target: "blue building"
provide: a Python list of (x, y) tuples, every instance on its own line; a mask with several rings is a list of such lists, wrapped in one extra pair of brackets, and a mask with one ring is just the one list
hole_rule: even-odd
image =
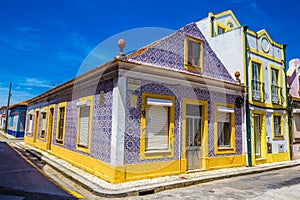
[(7, 134), (9, 134), (15, 137), (24, 137), (25, 125), (26, 120), (27, 102), (25, 101), (17, 104), (15, 104), (9, 107), (8, 118), (7, 130)]

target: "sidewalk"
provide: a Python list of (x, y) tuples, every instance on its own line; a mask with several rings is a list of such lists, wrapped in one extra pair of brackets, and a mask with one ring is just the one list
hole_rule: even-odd
[[(109, 197), (116, 197), (133, 196), (153, 193), (168, 189), (183, 187), (215, 180), (238, 176), (264, 172), (279, 169), (291, 167), (300, 165), (300, 160), (272, 163), (264, 164), (253, 167), (245, 167), (231, 168), (216, 170), (198, 172), (185, 174), (161, 177), (157, 178), (140, 180), (117, 184), (111, 184), (89, 173), (74, 166), (67, 162), (52, 155), (47, 152), (28, 145), (21, 141), (17, 141), (10, 144), (11, 146), (25, 150), (42, 161), (46, 163), (65, 176), (75, 181), (85, 188), (96, 194), (94, 195)], [(5, 134), (0, 132), (3, 136)]]

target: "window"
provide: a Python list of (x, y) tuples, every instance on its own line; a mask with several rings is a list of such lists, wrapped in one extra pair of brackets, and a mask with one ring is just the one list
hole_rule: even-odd
[(186, 37), (185, 44), (185, 68), (189, 70), (196, 71), (202, 70), (203, 54), (203, 44), (201, 40), (198, 40), (190, 37)]
[(57, 123), (57, 127), (56, 142), (60, 144), (63, 144), (65, 130), (66, 124), (65, 125), (66, 117), (66, 103), (60, 103), (58, 106), (58, 114)]
[(261, 82), (261, 64), (254, 62), (252, 62), (252, 99), (255, 101), (259, 101), (263, 102), (264, 100), (264, 84), (265, 83)]
[(163, 156), (172, 157), (174, 153), (173, 135), (174, 119), (174, 103), (173, 105), (174, 97), (159, 95), (143, 94), (143, 99), (141, 124), (142, 128), (141, 147), (141, 159), (154, 158), (158, 158)]
[(281, 87), (279, 87), (279, 70), (277, 69), (271, 68), (271, 85), (272, 99), (272, 103), (279, 104), (281, 99)]
[(42, 125), (41, 130), (41, 138), (45, 138), (46, 128), (46, 115), (47, 117), (46, 112), (42, 112), (41, 115), (42, 113), (42, 122), (41, 127)]
[(9, 119), (9, 124), (10, 128), (12, 128), (14, 124), (14, 116), (10, 116)]
[(283, 125), (283, 118), (281, 114), (280, 113), (278, 114), (274, 113), (276, 114), (273, 114), (273, 129), (274, 137), (276, 138), (281, 137), (279, 138), (283, 137), (283, 130), (284, 132)]
[(78, 125), (77, 144), (77, 149), (83, 151), (87, 153), (89, 153), (91, 128), (92, 118), (92, 106), (91, 104), (93, 99), (91, 95), (90, 97), (81, 98), (77, 103), (76, 105), (78, 109)]
[(220, 35), (224, 33), (225, 33), (225, 29), (219, 26), (217, 27), (218, 33), (218, 35)]
[(293, 114), (293, 118), (292, 122), (293, 124), (293, 128), (294, 138), (296, 139), (300, 139), (300, 110), (298, 109), (294, 109)]
[(234, 148), (235, 144), (234, 137), (235, 139), (234, 132), (234, 112), (233, 105), (222, 105), (216, 104), (215, 107), (215, 132), (216, 142), (215, 146), (216, 150), (215, 149), (216, 153), (232, 153), (236, 150)]

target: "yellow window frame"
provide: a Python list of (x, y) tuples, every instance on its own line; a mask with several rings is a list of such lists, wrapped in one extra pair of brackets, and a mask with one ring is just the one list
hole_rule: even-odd
[[(271, 95), (273, 95), (272, 90), (272, 70), (276, 70), (278, 72), (277, 85), (279, 87), (282, 89), (281, 78), (281, 72), (280, 67), (270, 64), (269, 67), (270, 71), (269, 73), (270, 87), (270, 93), (271, 97), (270, 102), (271, 104), (275, 104), (272, 101), (273, 96)], [(279, 105), (282, 105), (282, 97), (284, 97), (284, 95), (285, 94), (281, 93), (282, 96), (281, 96), (278, 94), (277, 93), (279, 100), (278, 98)]]
[[(264, 77), (263, 62), (260, 60), (252, 58), (250, 58), (250, 63), (249, 61), (250, 68), (249, 66), (250, 71), (249, 76), (250, 76), (249, 78), (250, 84), (249, 82), (250, 88), (250, 96), (249, 100), (250, 98), (250, 103), (253, 103), (253, 97), (252, 99), (253, 95), (252, 97), (253, 90), (252, 86), (253, 74), (252, 64), (255, 63), (260, 65), (260, 72), (259, 81), (262, 83), (264, 83)], [(263, 94), (264, 96), (264, 92), (262, 86), (260, 88), (260, 99), (264, 99)]]
[[(48, 106), (44, 106), (46, 107), (43, 107), (40, 113), (41, 117), (41, 126), (40, 135), (40, 139), (45, 140), (47, 135), (48, 129), (47, 130), (48, 124)], [(42, 128), (43, 124), (43, 113), (46, 113), (46, 120), (45, 118), (46, 122), (45, 132), (44, 136), (42, 136), (42, 132), (43, 128), (42, 130), (43, 126)]]
[(220, 106), (234, 109), (234, 105), (232, 104), (222, 103), (216, 102), (214, 105), (214, 140), (215, 138), (214, 146), (214, 150), (215, 154), (232, 154), (236, 152), (235, 135), (235, 113), (230, 113), (230, 127), (231, 131), (230, 136), (230, 147), (219, 147), (218, 144), (218, 138), (219, 140), (218, 131), (218, 122), (217, 118), (218, 114), (218, 106)]
[[(273, 140), (283, 140), (284, 138), (284, 129), (283, 114), (281, 113), (273, 113), (272, 116), (272, 122), (271, 120), (272, 128), (272, 136)], [(280, 133), (282, 134), (278, 135), (275, 135), (275, 129), (274, 118), (275, 116), (280, 117)]]
[[(33, 136), (34, 128), (34, 115), (35, 113), (33, 109), (31, 110), (30, 110), (27, 116), (28, 117), (27, 124), (28, 122), (27, 127), (28, 125), (27, 130), (27, 136), (31, 137)], [(30, 115), (32, 116), (32, 120), (31, 127), (30, 126)]]
[[(63, 145), (64, 145), (64, 141), (66, 129), (66, 112), (67, 102), (62, 102), (58, 104), (57, 118), (56, 129), (56, 144)], [(62, 139), (59, 139), (58, 137), (59, 129), (60, 113), (60, 108), (61, 108), (63, 107), (65, 108), (64, 117), (64, 125), (63, 130)]]
[[(190, 71), (199, 72), (201, 73), (203, 70), (203, 41), (200, 40), (190, 36), (186, 35), (185, 37), (184, 44), (184, 67), (185, 69)], [(191, 41), (199, 44), (200, 45), (199, 60), (199, 66), (195, 66), (188, 63), (188, 41)]]
[(90, 101), (89, 110), (90, 108), (89, 121), (88, 139), (88, 145), (86, 146), (80, 144), (80, 111), (81, 107), (77, 107), (78, 109), (78, 113), (77, 128), (77, 132), (76, 149), (78, 150), (86, 153), (90, 153), (91, 139), (92, 128), (93, 110), (93, 96), (89, 96), (85, 97), (81, 98), (80, 97), (79, 102), (88, 101)]
[[(182, 115), (182, 158), (181, 162), (182, 166), (182, 172), (186, 172), (186, 138), (186, 105), (190, 104), (193, 105), (197, 105), (202, 106), (203, 110), (202, 109), (203, 125), (201, 147), (201, 152), (203, 152), (202, 157), (204, 158), (208, 157), (208, 102), (206, 101), (199, 100), (193, 99), (183, 98)], [(206, 159), (202, 159), (202, 166), (206, 166)]]
[[(175, 100), (174, 96), (163, 95), (159, 94), (143, 93), (142, 96), (141, 114), (141, 118), (140, 123), (141, 123), (140, 128), (140, 158), (141, 160), (152, 159), (164, 158), (166, 157), (170, 158), (174, 157), (174, 106)], [(154, 98), (159, 99), (170, 100), (172, 101), (172, 105), (169, 110), (169, 124), (168, 147), (168, 151), (146, 152), (146, 139), (147, 141), (146, 132), (146, 110), (147, 98)]]

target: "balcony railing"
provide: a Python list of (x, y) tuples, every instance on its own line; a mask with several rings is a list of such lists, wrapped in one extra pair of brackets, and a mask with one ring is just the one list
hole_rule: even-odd
[(280, 104), (281, 103), (280, 100), (282, 97), (282, 88), (277, 86), (278, 85), (271, 85), (272, 95), (272, 103), (276, 104)]
[(258, 101), (263, 102), (265, 101), (264, 96), (265, 96), (264, 93), (265, 89), (264, 91), (264, 83), (256, 80), (252, 80), (252, 98), (254, 101)]

